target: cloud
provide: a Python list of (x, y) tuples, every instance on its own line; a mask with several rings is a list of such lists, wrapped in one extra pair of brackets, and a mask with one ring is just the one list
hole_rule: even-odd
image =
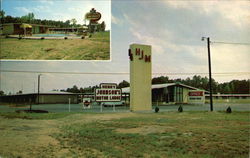
[(111, 15), (111, 22), (114, 24), (118, 25), (122, 25), (123, 23), (123, 21), (117, 17), (116, 17), (113, 15)]
[(214, 70), (215, 70), (218, 72), (250, 72), (250, 65), (248, 61), (249, 57), (250, 59), (249, 49), (250, 47), (249, 46), (239, 45), (226, 45), (216, 44), (212, 44), (211, 47), (211, 54), (213, 66)]
[(14, 7), (15, 10), (22, 12), (24, 12), (24, 14), (26, 14), (32, 12), (31, 10), (25, 7)]
[(53, 5), (54, 4), (53, 0), (39, 0), (40, 3), (48, 5)]
[(248, 27), (250, 23), (250, 14), (249, 9), (250, 11), (250, 5), (249, 1), (164, 1), (164, 2), (167, 7), (171, 7), (178, 10), (183, 9), (196, 11), (198, 13), (206, 15), (213, 14), (217, 14), (231, 21), (231, 23), (236, 25), (238, 27)]
[(40, 6), (34, 7), (31, 9), (33, 12), (39, 13), (43, 13), (48, 12), (49, 13), (53, 13), (50, 7), (49, 6), (41, 5)]
[[(141, 2), (135, 1), (132, 6), (130, 3), (113, 2), (112, 14), (118, 16), (120, 20), (124, 20), (123, 27), (115, 27), (118, 25), (115, 22), (112, 32), (115, 39), (112, 45), (118, 45), (121, 50), (123, 47), (121, 43), (139, 43), (152, 45), (153, 65), (153, 72), (174, 72), (186, 73), (193, 72), (199, 73), (208, 71), (207, 50), (206, 43), (201, 41), (201, 36), (209, 36), (212, 41), (246, 42), (250, 41), (250, 39), (248, 35), (250, 32), (247, 26), (247, 21), (240, 21), (249, 15), (248, 4), (242, 3), (237, 3), (225, 2), (221, 3), (212, 1), (207, 3), (198, 1), (188, 2), (190, 1), (165, 1)], [(250, 67), (247, 60), (250, 56), (246, 54), (246, 50), (241, 47), (235, 49), (231, 47), (214, 44), (212, 49), (213, 57), (213, 66), (217, 68), (212, 72), (223, 72), (233, 70), (238, 71), (242, 70), (249, 71), (246, 67)], [(236, 51), (237, 49), (239, 58), (234, 58), (232, 50)], [(231, 75), (220, 79), (220, 81), (233, 79)], [(230, 63), (237, 63), (238, 59), (242, 61), (236, 65), (225, 64), (225, 62), (230, 61)], [(233, 13), (226, 14), (230, 7), (235, 7)], [(229, 52), (220, 56), (216, 53), (218, 51)], [(223, 60), (223, 56), (228, 56)], [(151, 11), (147, 11), (149, 7)], [(244, 66), (244, 70), (240, 68)], [(124, 50), (126, 49), (124, 45)]]

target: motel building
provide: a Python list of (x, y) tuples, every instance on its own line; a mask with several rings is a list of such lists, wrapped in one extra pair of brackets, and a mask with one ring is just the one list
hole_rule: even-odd
[[(157, 104), (155, 103), (162, 104), (204, 104), (205, 102), (205, 91), (197, 88), (186, 85), (179, 83), (167, 83), (165, 84), (159, 84), (153, 85), (151, 86), (152, 92), (152, 103)], [(129, 102), (130, 88), (131, 87), (125, 87), (127, 88), (122, 88), (123, 98), (126, 102), (127, 103)]]
[[(204, 90), (200, 89), (194, 87), (179, 83), (167, 83), (165, 84), (160, 84), (152, 85), (152, 102), (154, 105), (159, 104), (159, 105), (170, 104), (204, 104), (209, 102), (209, 98), (210, 98), (209, 92)], [(223, 94), (217, 93), (219, 94), (213, 94), (212, 96), (214, 101), (218, 100), (227, 102), (232, 101), (236, 101), (240, 99), (242, 100), (246, 100), (250, 99), (250, 94)], [(130, 87), (125, 87), (127, 88), (122, 88), (122, 99), (129, 105)]]
[[(153, 105), (184, 104), (204, 104), (205, 102), (209, 102), (209, 92), (193, 87), (179, 83), (168, 83), (164, 84), (159, 84), (151, 85), (152, 101)], [(10, 95), (0, 96), (0, 103), (7, 104), (37, 104), (39, 100), (39, 104), (68, 104), (70, 99), (71, 104), (76, 104), (81, 103), (86, 98), (90, 98), (91, 102), (95, 102), (95, 93), (73, 93), (67, 92), (54, 91), (50, 92), (45, 92), (35, 93), (18, 94)], [(213, 94), (213, 101), (220, 100), (229, 101), (241, 99), (246, 100), (250, 99), (250, 94)], [(122, 102), (126, 103), (126, 105), (130, 105), (130, 87), (125, 87), (127, 88), (122, 88)]]
[(62, 33), (64, 34), (71, 33), (86, 34), (87, 30), (88, 32), (88, 28), (87, 26), (77, 27), (71, 28), (73, 27), (65, 28), (57, 28), (53, 26), (43, 25), (34, 24), (16, 23), (6, 23), (0, 25), (1, 32), (0, 33), (3, 35), (24, 35), (24, 34), (28, 35), (37, 34), (46, 34), (51, 33), (49, 34), (56, 33)]
[[(21, 35), (25, 33), (30, 34), (38, 34), (47, 33), (49, 32), (49, 28), (53, 28), (53, 26), (44, 25), (32, 24), (16, 23), (6, 23), (1, 25), (1, 34), (6, 35)], [(22, 27), (24, 25), (27, 27)]]
[(26, 104), (48, 104), (68, 104), (69, 101), (69, 99), (72, 104), (77, 104), (78, 102), (78, 95), (74, 93), (65, 92), (53, 91), (51, 92), (46, 92), (34, 93), (18, 94), (12, 95), (0, 96), (0, 103), (11, 104), (21, 104), (19, 105)]

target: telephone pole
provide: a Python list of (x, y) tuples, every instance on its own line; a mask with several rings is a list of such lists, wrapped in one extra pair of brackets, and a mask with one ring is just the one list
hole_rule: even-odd
[(208, 53), (208, 58), (209, 72), (209, 87), (210, 91), (209, 89), (210, 93), (210, 111), (213, 111), (213, 100), (212, 96), (213, 92), (212, 87), (212, 81), (211, 66), (211, 62), (210, 47), (210, 39), (209, 37), (202, 37), (202, 41), (204, 41), (205, 38), (207, 39), (207, 43)]

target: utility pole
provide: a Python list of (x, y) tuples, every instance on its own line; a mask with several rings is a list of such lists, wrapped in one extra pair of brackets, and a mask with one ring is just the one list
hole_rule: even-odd
[(205, 38), (207, 39), (207, 43), (208, 53), (208, 58), (209, 72), (209, 82), (210, 96), (210, 111), (213, 111), (213, 102), (212, 93), (213, 95), (212, 86), (212, 80), (211, 67), (211, 63), (210, 48), (210, 38), (209, 37), (202, 37), (202, 41), (204, 41)]

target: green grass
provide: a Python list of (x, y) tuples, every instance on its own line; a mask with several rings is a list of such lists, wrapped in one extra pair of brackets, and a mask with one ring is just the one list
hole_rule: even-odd
[[(244, 104), (250, 104), (250, 99), (233, 99), (229, 98), (231, 99), (213, 99), (213, 102), (216, 103), (229, 103)], [(206, 99), (206, 102), (209, 102), (209, 99)]]
[(91, 38), (83, 39), (79, 39), (57, 40), (34, 40), (24, 39), (20, 40), (16, 39), (2, 38), (0, 39), (1, 45), (1, 50), (0, 59), (22, 59), (27, 60), (25, 59), (44, 60), (110, 60), (110, 32), (101, 32), (99, 33), (93, 34)]
[[(173, 113), (151, 114), (144, 114), (139, 117), (132, 117), (109, 121), (99, 121), (86, 124), (80, 123), (64, 126), (62, 128), (63, 132), (56, 136), (63, 145), (71, 146), (72, 151), (78, 156), (82, 156), (85, 155), (93, 157), (191, 157), (218, 157), (222, 158), (239, 157), (248, 157), (249, 141), (249, 113), (234, 113), (230, 114), (222, 113), (196, 112), (191, 112), (187, 113)], [(136, 133), (132, 131), (143, 127), (147, 127), (149, 131), (152, 130), (152, 132), (143, 131)], [(116, 131), (118, 129), (127, 129), (128, 133), (120, 133)], [(165, 129), (157, 132), (154, 128)], [(131, 133), (129, 133), (129, 129), (131, 129)]]
[[(249, 156), (249, 134), (250, 126), (249, 121), (250, 112), (234, 112), (230, 114), (223, 112), (161, 112), (159, 113), (88, 113), (53, 113), (43, 114), (23, 113), (19, 114), (15, 113), (0, 113), (0, 149), (0, 156), (9, 157), (85, 157), (108, 157), (113, 158), (144, 157), (192, 158), (245, 158)], [(12, 150), (15, 146), (16, 150)]]
[(22, 119), (39, 120), (47, 120), (63, 118), (70, 115), (77, 114), (75, 113), (67, 113), (69, 112), (61, 113), (27, 113), (23, 112), (19, 113), (9, 112), (7, 113), (0, 113), (0, 116), (8, 119), (12, 119), (17, 118)]

